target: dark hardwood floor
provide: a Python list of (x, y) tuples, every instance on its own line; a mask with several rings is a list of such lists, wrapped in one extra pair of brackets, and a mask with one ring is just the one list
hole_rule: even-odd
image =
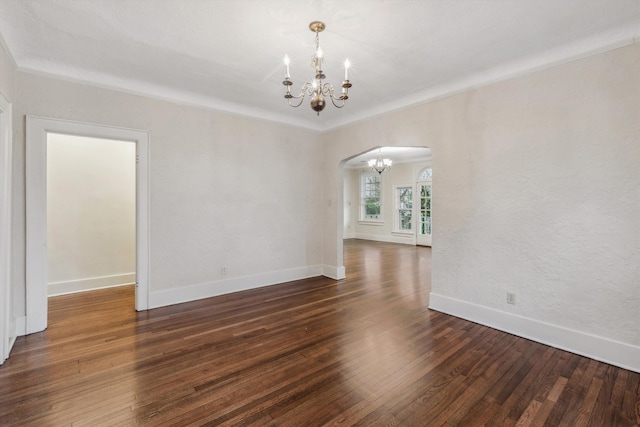
[(468, 426), (475, 425), (628, 426), (640, 423), (640, 375), (427, 309), (430, 281), (431, 249), (427, 248), (348, 239), (345, 243), (345, 261), (349, 278), (339, 282), (324, 278), (308, 279), (139, 313), (135, 312), (132, 286), (50, 298), (49, 327), (45, 332), (19, 338), (10, 358), (0, 369), (0, 425), (73, 426), (126, 425), (272, 425), (295, 426), (335, 425)]

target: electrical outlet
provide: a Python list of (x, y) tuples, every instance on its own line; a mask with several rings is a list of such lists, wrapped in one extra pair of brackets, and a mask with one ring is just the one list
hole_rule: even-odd
[(220, 270), (220, 274), (224, 276), (225, 275), (227, 274), (227, 269), (226, 267), (222, 267)]
[(507, 292), (507, 303), (510, 304), (515, 305), (516, 303), (516, 295), (513, 293)]

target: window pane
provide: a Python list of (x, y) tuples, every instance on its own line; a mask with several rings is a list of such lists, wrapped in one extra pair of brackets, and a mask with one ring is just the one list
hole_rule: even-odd
[(399, 188), (398, 191), (399, 206), (397, 206), (401, 209), (408, 209), (412, 208), (412, 189), (410, 188)]
[(400, 210), (399, 213), (399, 229), (402, 230), (410, 230), (412, 229), (411, 224), (411, 220), (412, 216), (410, 210)]
[(366, 173), (361, 175), (360, 193), (361, 197), (360, 202), (360, 220), (381, 220), (381, 178), (379, 174), (375, 173)]
[(376, 199), (370, 198), (365, 200), (365, 213), (367, 216), (372, 215), (379, 215), (380, 213), (380, 206), (379, 199)]
[(432, 170), (431, 168), (427, 168), (421, 171), (420, 178), (422, 180), (431, 180), (432, 178)]

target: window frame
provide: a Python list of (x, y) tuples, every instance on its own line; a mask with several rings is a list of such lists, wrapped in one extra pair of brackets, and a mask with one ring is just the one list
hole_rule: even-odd
[[(395, 205), (394, 206), (394, 221), (393, 232), (401, 234), (414, 234), (415, 230), (414, 223), (414, 196), (415, 190), (413, 185), (394, 185), (393, 189)], [(410, 207), (401, 208), (400, 194), (400, 190), (406, 190), (406, 189), (410, 190), (410, 197), (409, 199)], [(408, 211), (410, 216), (410, 229), (401, 229), (401, 216), (400, 211)]]
[[(380, 224), (384, 223), (383, 212), (383, 189), (382, 176), (378, 172), (372, 171), (362, 171), (360, 175), (359, 188), (359, 223), (374, 224)], [(366, 212), (365, 192), (366, 178), (368, 177), (376, 177), (379, 184), (378, 198), (379, 213), (376, 218), (367, 215)]]

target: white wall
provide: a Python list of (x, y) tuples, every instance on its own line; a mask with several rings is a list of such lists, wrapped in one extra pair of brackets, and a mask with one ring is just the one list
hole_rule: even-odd
[[(371, 141), (385, 141), (385, 145), (421, 145), (433, 148), (434, 188), (438, 188), (433, 213), (434, 227), (431, 307), (640, 371), (640, 220), (640, 82), (640, 44), (635, 44), (368, 120), (324, 134), (327, 169), (325, 198), (329, 201), (341, 198), (343, 182), (338, 172), (340, 161), (371, 148)], [(342, 267), (341, 239), (343, 232), (341, 210), (325, 204), (325, 263)], [(506, 304), (506, 292), (516, 293), (517, 305)]]
[(17, 200), (14, 205), (16, 237), (14, 267), (15, 290), (24, 315), (25, 291), (24, 117), (28, 114), (150, 131), (150, 306), (154, 307), (319, 274), (322, 270), (321, 247), (321, 199), (320, 165), (314, 160), (323, 157), (318, 135), (314, 132), (284, 125), (195, 108), (27, 73), (18, 73), (19, 98), (15, 118), (16, 127), (14, 185)]
[(16, 79), (16, 67), (12, 57), (10, 57), (5, 48), (3, 43), (0, 43), (0, 91), (10, 102), (14, 102), (15, 97)]
[(13, 229), (12, 210), (14, 194), (12, 190), (13, 136), (12, 116), (16, 90), (16, 66), (0, 39), (0, 96), (1, 100), (0, 127), (0, 364), (3, 363), (15, 341), (17, 333), (16, 319), (20, 310), (15, 307), (11, 284), (12, 280)]
[(135, 283), (135, 215), (136, 143), (49, 133), (47, 140), (47, 218), (48, 294), (52, 295), (126, 284)]

